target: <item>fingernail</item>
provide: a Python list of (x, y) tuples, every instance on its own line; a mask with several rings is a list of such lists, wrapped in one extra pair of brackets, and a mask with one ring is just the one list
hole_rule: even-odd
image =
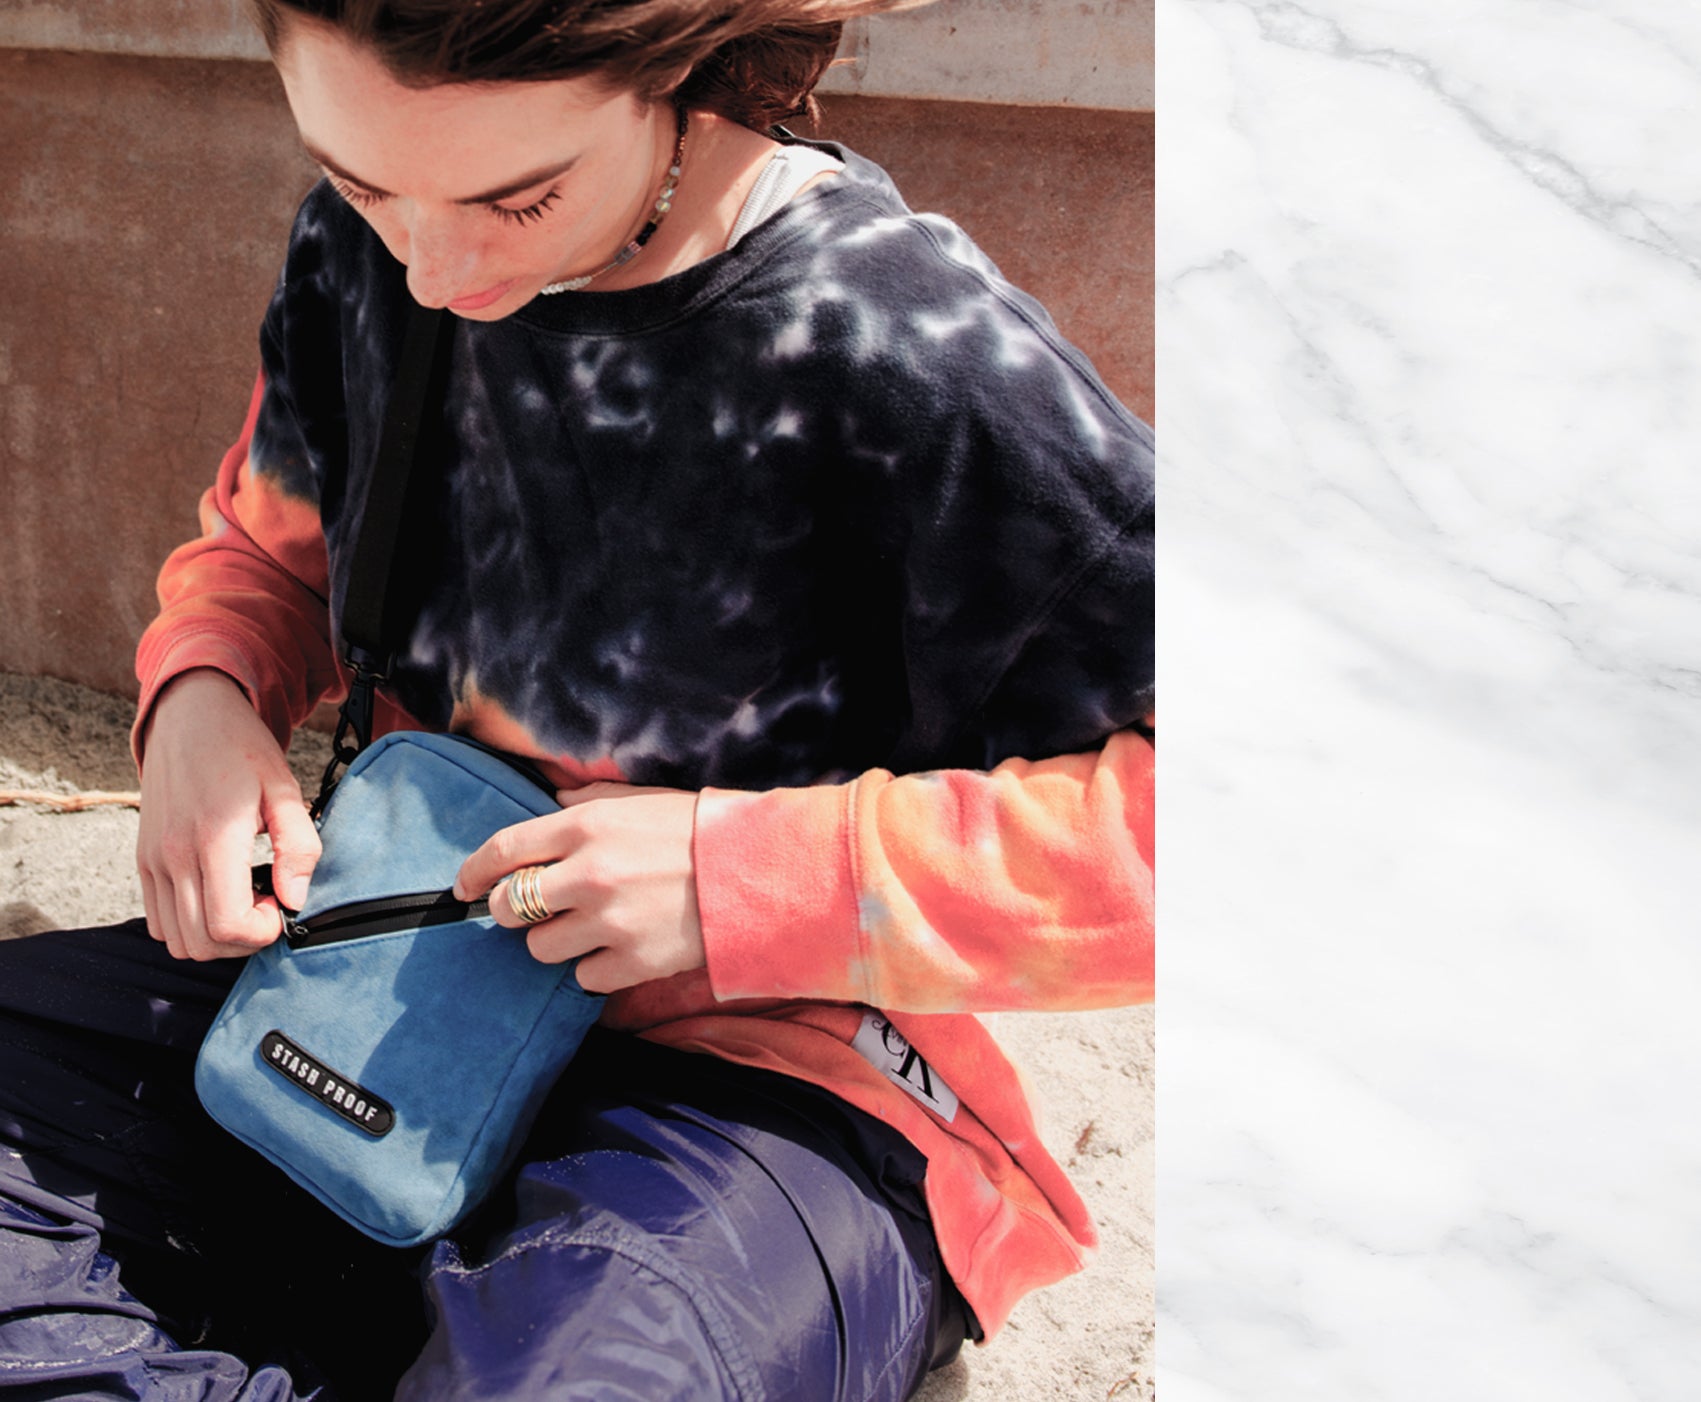
[(283, 904), (292, 910), (299, 910), (305, 903), (307, 897), (308, 883), (306, 879), (299, 877), (292, 877), (285, 880), (277, 890)]

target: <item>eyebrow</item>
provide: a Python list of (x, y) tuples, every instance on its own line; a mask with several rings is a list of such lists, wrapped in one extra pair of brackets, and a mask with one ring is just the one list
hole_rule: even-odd
[[(489, 204), (508, 198), (564, 174), (579, 162), (579, 156), (574, 156), (563, 161), (528, 172), (514, 180), (480, 194), (456, 200), (459, 205)], [(342, 168), (326, 154), (304, 139), (303, 146), (309, 156), (327, 170), (344, 180), (380, 196), (391, 197), (392, 193), (365, 180)]]

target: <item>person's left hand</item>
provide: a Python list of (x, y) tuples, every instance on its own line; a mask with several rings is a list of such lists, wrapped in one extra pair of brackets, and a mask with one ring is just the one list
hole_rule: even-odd
[(587, 992), (604, 993), (705, 966), (692, 854), (696, 794), (684, 791), (600, 782), (556, 793), (564, 811), (526, 821), (497, 832), (464, 862), (453, 888), (457, 899), (470, 900), (490, 892), (490, 914), (500, 925), (522, 929), (527, 924), (515, 913), (504, 877), (526, 866), (541, 865), (541, 894), (553, 917), (530, 928), (526, 941), (534, 958), (553, 964), (583, 955), (575, 975)]

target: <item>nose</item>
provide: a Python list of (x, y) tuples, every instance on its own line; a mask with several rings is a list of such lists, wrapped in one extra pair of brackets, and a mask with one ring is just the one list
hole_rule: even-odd
[(459, 218), (460, 210), (442, 214), (415, 212), (405, 225), (406, 248), (400, 255), (407, 266), (407, 280), (410, 293), (423, 307), (443, 307), (450, 301), (483, 289), (476, 285), (481, 251)]

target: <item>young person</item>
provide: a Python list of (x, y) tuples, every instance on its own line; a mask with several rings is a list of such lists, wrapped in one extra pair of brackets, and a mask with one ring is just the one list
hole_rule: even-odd
[[(204, 534), (171, 556), (138, 658), (145, 924), (0, 945), (0, 1309), (50, 1279), (18, 1378), (78, 1382), (92, 1396), (164, 1395), (190, 1375), (206, 1397), (291, 1397), (324, 1385), (356, 1397), (902, 1398), (964, 1338), (996, 1330), (1020, 1295), (1079, 1267), (1093, 1241), (1085, 1209), (1040, 1142), (1016, 1076), (971, 1011), (1106, 1006), (1150, 996), (1151, 441), (1049, 322), (952, 224), (909, 212), (881, 170), (841, 147), (788, 137), (850, 14), (890, 6), (803, 1), (261, 0), (257, 9), (304, 143), (327, 174), (304, 201), (261, 338), (263, 364), (246, 425), (203, 503)], [(279, 900), (300, 905), (319, 847), (281, 748), (318, 700), (345, 686), (335, 646), (356, 517), (410, 305), (455, 313), (448, 378), (432, 424), (445, 470), (431, 506), (421, 610), (383, 697), (378, 725), (457, 730), (531, 760), (561, 786), (562, 813), (511, 828), (469, 858), (458, 881), (546, 962), (578, 958), (582, 985), (611, 995), (601, 1025), (560, 1082), (509, 1182), (466, 1224), (419, 1254), (372, 1247), (211, 1126), (193, 1103), (188, 1066), (241, 956), (278, 937), (279, 908), (247, 881), (253, 833), (271, 836)]]

